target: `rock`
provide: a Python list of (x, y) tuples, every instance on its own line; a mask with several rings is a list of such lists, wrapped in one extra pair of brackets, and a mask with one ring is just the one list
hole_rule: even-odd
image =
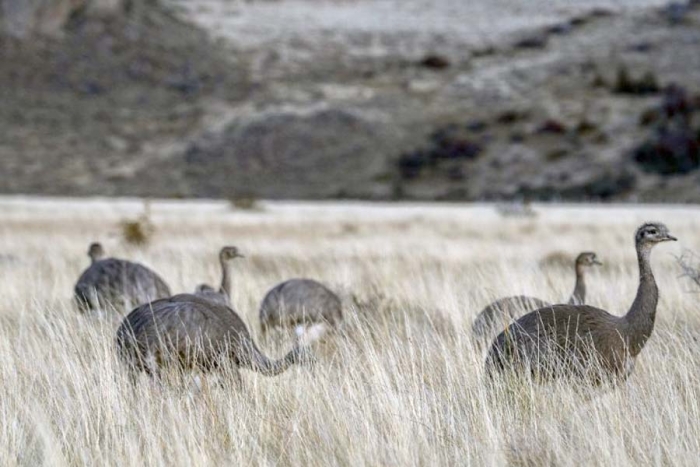
[(692, 115), (698, 108), (693, 99), (688, 94), (685, 88), (672, 83), (664, 89), (661, 104), (643, 111), (639, 118), (639, 122), (640, 126), (648, 126), (653, 124), (662, 125), (668, 125), (672, 120), (677, 119), (686, 125), (690, 125)]
[(407, 84), (407, 90), (415, 94), (426, 94), (433, 93), (440, 89), (443, 84), (440, 80), (426, 79), (411, 79)]
[(618, 72), (615, 86), (613, 90), (615, 93), (642, 96), (659, 93), (660, 89), (658, 83), (654, 74), (650, 71), (645, 73), (638, 79), (633, 78), (625, 66), (621, 66), (618, 70)]
[(105, 88), (99, 82), (91, 80), (88, 80), (81, 82), (77, 89), (82, 93), (93, 96), (99, 95), (105, 92)]
[(562, 35), (570, 33), (573, 29), (573, 25), (569, 22), (564, 22), (549, 26), (546, 30), (548, 34)]
[(164, 85), (185, 95), (192, 95), (198, 92), (202, 89), (202, 81), (195, 71), (189, 65), (185, 65), (165, 78)]
[(599, 130), (598, 126), (586, 118), (583, 118), (576, 127), (576, 133), (581, 136), (585, 135), (590, 134)]
[(611, 17), (615, 15), (614, 11), (613, 11), (609, 9), (599, 7), (591, 10), (589, 14), (590, 18), (606, 18)]
[(508, 125), (527, 119), (529, 116), (529, 112), (525, 111), (515, 110), (508, 110), (501, 113), (496, 117), (495, 121), (500, 124)]
[(442, 159), (447, 160), (460, 159), (464, 159), (468, 160), (477, 157), (482, 150), (482, 144), (474, 140), (468, 139), (459, 135), (455, 134), (448, 129), (440, 129), (431, 134), (430, 138), (432, 145), (428, 153), (430, 159), (437, 161)]
[(458, 125), (448, 125), (434, 131), (429, 135), (428, 144), (424, 147), (400, 155), (396, 163), (400, 176), (404, 179), (413, 179), (419, 177), (424, 168), (437, 167), (443, 171), (449, 180), (456, 181), (466, 178), (463, 168), (459, 164), (465, 161), (471, 161), (480, 155), (484, 147), (484, 143), (465, 136)]
[(650, 52), (653, 48), (653, 44), (651, 42), (647, 41), (641, 41), (643, 42), (638, 42), (633, 44), (629, 46), (627, 50), (631, 51), (632, 52), (642, 53), (646, 53)]
[(405, 179), (413, 179), (419, 176), (423, 168), (427, 166), (429, 162), (429, 157), (424, 151), (417, 151), (415, 152), (407, 153), (400, 155), (397, 164), (400, 176)]
[(639, 118), (639, 126), (648, 126), (657, 122), (661, 120), (662, 114), (659, 109), (655, 108), (651, 108), (643, 111)]
[(566, 125), (559, 121), (554, 119), (548, 119), (541, 124), (536, 130), (536, 133), (541, 134), (564, 134), (568, 132)]
[(665, 18), (671, 25), (677, 25), (683, 23), (687, 18), (687, 16), (690, 12), (691, 5), (688, 3), (675, 2), (671, 2), (661, 9), (661, 13)]
[(447, 178), (452, 181), (461, 181), (467, 178), (463, 167), (459, 166), (450, 166), (447, 171)]
[(665, 88), (663, 92), (661, 110), (666, 118), (673, 119), (671, 118), (679, 117), (683, 120), (689, 123), (692, 113), (695, 109), (695, 106), (685, 88), (675, 84), (671, 84)]
[(518, 40), (514, 43), (514, 47), (518, 48), (529, 49), (539, 49), (544, 48), (547, 44), (548, 38), (546, 34), (537, 34), (525, 37)]
[[(229, 197), (242, 193), (252, 193), (259, 197), (277, 198), (282, 197), (302, 198), (315, 197), (320, 198), (333, 196), (341, 191), (352, 197), (358, 185), (386, 172), (386, 163), (388, 156), (396, 153), (397, 132), (379, 116), (353, 109), (332, 107), (321, 109), (268, 111), (234, 121), (217, 134), (205, 136), (191, 144), (182, 156), (188, 163), (188, 180), (198, 196), (209, 196), (213, 193), (226, 193)], [(421, 167), (419, 158), (404, 160), (402, 170), (409, 175)]]
[(116, 151), (121, 152), (126, 152), (129, 147), (129, 141), (117, 135), (110, 135), (105, 138), (105, 141), (109, 147)]
[(123, 11), (126, 0), (62, 0), (40, 1), (18, 0), (4, 0), (0, 8), (0, 33), (23, 39), (27, 39), (37, 35), (50, 36), (60, 36), (68, 23), (74, 16), (83, 12), (100, 15), (108, 15)]
[(469, 122), (465, 125), (466, 129), (472, 132), (478, 133), (482, 132), (486, 130), (488, 126), (486, 122), (482, 120), (473, 120)]
[(451, 61), (445, 56), (437, 54), (428, 54), (418, 63), (423, 67), (433, 70), (441, 71), (446, 69), (451, 66)]

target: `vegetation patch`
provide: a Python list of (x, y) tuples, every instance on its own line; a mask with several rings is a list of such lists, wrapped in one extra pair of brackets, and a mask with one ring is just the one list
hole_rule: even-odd
[(664, 175), (686, 174), (700, 168), (700, 124), (695, 123), (696, 115), (699, 108), (684, 87), (672, 85), (665, 89), (661, 102), (658, 106), (645, 110), (640, 118), (640, 124), (650, 128), (650, 133), (646, 139), (632, 151), (632, 158), (644, 171)]

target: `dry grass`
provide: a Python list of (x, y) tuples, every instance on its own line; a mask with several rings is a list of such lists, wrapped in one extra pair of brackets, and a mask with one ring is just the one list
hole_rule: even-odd
[[(673, 256), (685, 247), (697, 250), (698, 210), (690, 208), (538, 208), (538, 219), (502, 219), (492, 207), (317, 205), (265, 204), (265, 211), (231, 211), (227, 203), (152, 203), (150, 216), (160, 235), (148, 250), (132, 249), (108, 237), (104, 227), (141, 211), (140, 203), (0, 200), (0, 259), (11, 254), (14, 261), (0, 261), (0, 465), (473, 465), (695, 465), (700, 454), (700, 315)], [(192, 290), (198, 282), (214, 282), (219, 274), (214, 254), (222, 244), (237, 244), (248, 258), (236, 264), (234, 303), (257, 336), (256, 308), (265, 291), (284, 278), (301, 275), (320, 278), (344, 293), (348, 321), (340, 336), (318, 348), (319, 362), (314, 369), (296, 368), (274, 379), (243, 372), (247, 392), (240, 394), (226, 371), (208, 378), (200, 391), (191, 384), (156, 384), (143, 377), (132, 387), (114, 354), (113, 337), (119, 319), (79, 316), (70, 302), (73, 283), (86, 264), (85, 247), (93, 239), (101, 239), (110, 253), (144, 262), (163, 275), (174, 291)], [(476, 349), (469, 333), (472, 318), (485, 304), (502, 295), (525, 293), (553, 301), (569, 295), (574, 279), (564, 270), (541, 270), (537, 262), (551, 253), (593, 250), (611, 267), (590, 274), (590, 303), (622, 314), (635, 294), (637, 273), (631, 234), (644, 219), (665, 221), (681, 242), (659, 247), (652, 258), (662, 294), (656, 330), (628, 383), (614, 391), (585, 398), (586, 387), (486, 384), (483, 377), (483, 349)], [(279, 356), (289, 347), (285, 341), (261, 341), (266, 353)]]

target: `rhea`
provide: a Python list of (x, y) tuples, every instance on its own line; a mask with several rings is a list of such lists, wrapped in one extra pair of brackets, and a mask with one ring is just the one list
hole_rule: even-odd
[(171, 292), (165, 281), (155, 272), (143, 265), (122, 259), (110, 258), (105, 258), (104, 249), (100, 243), (95, 242), (90, 245), (88, 252), (91, 262), (90, 266), (81, 274), (74, 288), (74, 295), (80, 310), (84, 312), (103, 308), (107, 306), (113, 306), (118, 310), (170, 296)]
[(280, 360), (271, 360), (259, 350), (243, 320), (232, 308), (191, 294), (181, 294), (137, 307), (124, 320), (118, 329), (116, 340), (119, 357), (134, 369), (157, 377), (163, 368), (198, 369), (204, 372), (214, 370), (227, 360), (233, 363), (238, 385), (242, 384), (238, 368), (246, 368), (268, 376), (275, 376), (285, 371), (292, 365), (307, 361), (309, 354), (307, 348), (297, 345)]
[(645, 223), (636, 230), (635, 241), (639, 272), (639, 283), (635, 299), (625, 315), (615, 316), (601, 309), (585, 305), (555, 305), (542, 308), (524, 315), (499, 334), (493, 342), (486, 360), (486, 372), (491, 375), (506, 371), (529, 374), (538, 381), (566, 377), (572, 377), (596, 383), (625, 380), (633, 370), (635, 361), (653, 332), (659, 295), (650, 261), (651, 252), (654, 246), (662, 242), (677, 240), (662, 223)]
[[(497, 330), (501, 330), (514, 319), (528, 312), (551, 305), (550, 303), (535, 297), (521, 296), (512, 296), (499, 299), (489, 305), (478, 314), (472, 326), (472, 330), (475, 336), (480, 339), (492, 337)], [(574, 289), (567, 304), (576, 305), (585, 304), (586, 298), (586, 285), (585, 276), (586, 270), (593, 266), (602, 265), (595, 252), (581, 252), (577, 257), (574, 263), (574, 267), (576, 278)]]
[(337, 327), (343, 319), (341, 300), (337, 295), (324, 285), (312, 279), (305, 279), (297, 278), (288, 280), (279, 284), (266, 293), (260, 307), (260, 322), (263, 333), (275, 327), (293, 327), (299, 336), (304, 334), (307, 326), (320, 325), (324, 330), (328, 327)]
[(218, 290), (207, 284), (199, 284), (195, 290), (195, 295), (199, 296), (206, 299), (211, 300), (223, 305), (230, 305), (232, 293), (231, 274), (230, 270), (234, 259), (244, 257), (235, 246), (224, 246), (219, 253), (219, 261), (221, 269), (221, 281)]

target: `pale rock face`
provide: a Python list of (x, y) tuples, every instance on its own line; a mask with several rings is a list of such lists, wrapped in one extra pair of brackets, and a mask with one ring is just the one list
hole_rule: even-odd
[(21, 39), (30, 37), (34, 35), (55, 36), (60, 35), (65, 24), (73, 12), (81, 8), (87, 8), (89, 12), (97, 14), (108, 14), (116, 11), (123, 6), (123, 0), (0, 0), (0, 32)]

